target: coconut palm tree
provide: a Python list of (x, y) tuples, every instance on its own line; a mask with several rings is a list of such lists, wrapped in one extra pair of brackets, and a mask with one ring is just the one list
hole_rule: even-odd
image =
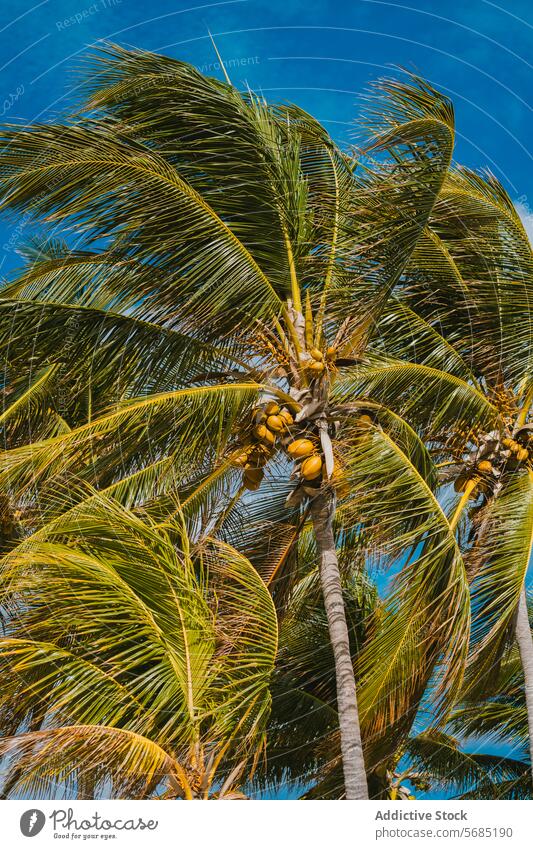
[[(275, 609), (266, 587), (247, 559), (223, 542), (210, 540), (192, 548), (180, 513), (162, 526), (123, 508), (111, 499), (98, 496), (69, 514), (42, 543), (23, 543), (5, 557), (1, 599), (9, 615), (0, 648), (3, 687), (0, 695), (4, 731), (9, 724), (13, 733), (0, 741), (0, 754), (7, 757), (2, 775), (4, 794), (30, 793), (34, 797), (55, 796), (57, 788), (80, 799), (89, 794), (131, 798), (242, 798), (241, 788), (260, 753), (270, 703), (269, 684), (278, 642)], [(26, 731), (28, 717), (40, 716), (40, 729)]]
[[(311, 519), (336, 670), (336, 686), (346, 799), (367, 797), (359, 714), (333, 529), (335, 520), (371, 555), (384, 552), (392, 561), (410, 551), (388, 611), (376, 627), (380, 634), (360, 663), (368, 697), (362, 713), (375, 732), (406, 720), (405, 707), (421, 699), (429, 672), (440, 659), (444, 671), (440, 696), (449, 700), (460, 685), (468, 640), (468, 595), (462, 557), (450, 523), (434, 496), (435, 469), (416, 432), (380, 404), (374, 408), (344, 381), (342, 399), (334, 386), (363, 359), (375, 327), (427, 227), (450, 166), (454, 140), (453, 111), (448, 100), (419, 79), (379, 82), (369, 102), (367, 119), (372, 135), (364, 165), (339, 150), (317, 122), (294, 106), (271, 106), (261, 98), (204, 76), (187, 65), (161, 56), (111, 47), (102, 51), (89, 74), (87, 99), (81, 112), (67, 123), (4, 132), (0, 186), (3, 209), (28, 214), (54, 228), (26, 268), (2, 291), (0, 341), (12, 357), (40, 365), (62, 362), (63, 410), (71, 431), (8, 451), (1, 460), (0, 485), (37, 509), (25, 528), (40, 540), (93, 487), (130, 507), (141, 504), (160, 523), (176, 509), (172, 493), (179, 489), (185, 515), (194, 515), (193, 537), (198, 539), (225, 520), (245, 491), (262, 490), (244, 501), (265, 504), (276, 484), (284, 485), (285, 534), (267, 580), (278, 576), (303, 521)], [(376, 658), (390, 658), (382, 675)], [(428, 637), (428, 618), (436, 626)]]
[[(470, 576), (473, 616), (473, 643), (469, 676), (471, 687), (485, 689), (510, 642), (516, 637), (523, 666), (530, 738), (533, 742), (533, 647), (525, 599), (525, 582), (533, 541), (532, 403), (533, 393), (531, 309), (533, 263), (529, 241), (512, 201), (494, 177), (461, 169), (449, 173), (395, 299), (389, 301), (380, 325), (383, 353), (376, 351), (370, 367), (351, 374), (345, 390), (367, 393), (408, 419), (430, 446), (432, 457), (440, 465), (441, 498), (448, 507), (450, 524), (457, 533)], [(454, 502), (449, 494), (452, 481), (458, 496)]]

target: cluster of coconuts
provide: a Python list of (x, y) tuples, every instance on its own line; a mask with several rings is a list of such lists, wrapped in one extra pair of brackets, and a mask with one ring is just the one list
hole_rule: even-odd
[(314, 347), (305, 352), (301, 356), (301, 360), (304, 368), (310, 377), (318, 377), (329, 367), (333, 367), (337, 352), (335, 347), (331, 346), (326, 349), (325, 356), (320, 349)]
[(251, 431), (247, 442), (235, 458), (236, 465), (243, 467), (243, 485), (250, 490), (258, 490), (264, 475), (264, 467), (275, 450), (276, 440), (285, 434), (293, 423), (293, 418), (289, 410), (272, 401), (253, 409)]
[(471, 481), (475, 478), (478, 480), (478, 485), (471, 492), (471, 498), (477, 497), (479, 490), (483, 488), (483, 482), (487, 482), (494, 470), (492, 463), (488, 460), (480, 460), (471, 471), (464, 471), (454, 480), (454, 488), (456, 492), (464, 492)]
[(321, 483), (324, 465), (320, 450), (319, 435), (309, 433), (295, 438), (291, 432), (294, 424), (293, 416), (287, 408), (272, 401), (253, 409), (251, 427), (246, 438), (246, 442), (234, 458), (234, 463), (244, 469), (242, 483), (248, 489), (254, 491), (258, 489), (264, 477), (264, 467), (279, 444), (295, 464), (297, 475), (304, 484), (315, 487)]
[[(233, 459), (234, 464), (243, 468), (242, 484), (248, 489), (254, 491), (258, 489), (264, 477), (264, 467), (279, 444), (295, 464), (295, 472), (305, 487), (316, 488), (321, 484), (323, 478), (324, 464), (320, 451), (320, 441), (317, 433), (308, 431), (301, 425), (296, 426), (299, 432), (297, 437), (293, 432), (294, 419), (289, 408), (274, 401), (270, 401), (255, 408), (252, 413), (252, 420), (240, 449)], [(325, 352), (313, 347), (301, 355), (302, 366), (310, 378), (318, 378), (328, 369), (335, 369), (334, 363), (338, 351), (331, 345)], [(368, 427), (372, 422), (369, 416)]]
[[(490, 482), (499, 477), (504, 466), (513, 468), (527, 461), (530, 456), (530, 451), (522, 444), (511, 437), (502, 438), (494, 432), (481, 439), (485, 455), (483, 459), (476, 458), (469, 469), (464, 469), (454, 482), (454, 488), (457, 493), (465, 491), (470, 481), (474, 478), (478, 479), (478, 484), (471, 492), (471, 497), (476, 498), (478, 493), (490, 489)], [(528, 434), (520, 435), (521, 439), (528, 439)]]
[(503, 438), (502, 443), (511, 453), (514, 457), (518, 463), (522, 463), (528, 460), (530, 452), (527, 447), (523, 446), (518, 442), (512, 438)]

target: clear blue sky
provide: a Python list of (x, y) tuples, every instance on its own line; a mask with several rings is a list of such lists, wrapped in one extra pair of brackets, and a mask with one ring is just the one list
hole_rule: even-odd
[[(262, 91), (270, 99), (294, 101), (315, 114), (341, 142), (353, 138), (353, 122), (359, 112), (358, 97), (368, 82), (397, 65), (417, 71), (453, 97), (457, 118), (457, 159), (473, 167), (489, 166), (526, 210), (533, 207), (533, 191), (528, 144), (532, 129), (531, 108), (527, 99), (532, 87), (530, 58), (533, 32), (533, 13), (530, 0), (470, 0), (466, 3), (445, 4), (440, 0), (349, 0), (220, 0), (216, 2), (189, 0), (53, 0), (4, 0), (0, 31), (0, 121), (49, 121), (66, 109), (76, 93), (76, 67), (81, 55), (102, 38), (169, 54), (207, 69), (216, 59), (207, 33), (210, 28), (235, 84)], [(18, 263), (12, 247), (29, 231), (24, 221), (15, 234), (12, 227), (0, 229), (3, 260), (1, 273)]]

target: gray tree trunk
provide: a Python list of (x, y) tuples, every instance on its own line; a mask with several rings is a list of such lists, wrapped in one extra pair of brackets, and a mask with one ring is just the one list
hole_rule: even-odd
[(523, 586), (520, 596), (517, 615), (516, 630), (516, 639), (518, 644), (524, 675), (529, 737), (529, 744), (532, 768), (533, 770), (533, 641), (529, 621), (527, 606), (527, 600), (525, 586)]
[(311, 513), (319, 557), (321, 583), (335, 663), (337, 698), (346, 799), (368, 800), (368, 787), (363, 755), (356, 692), (356, 685), (350, 652), (348, 631), (333, 532), (333, 521), (335, 509), (335, 497), (321, 494), (311, 502)]

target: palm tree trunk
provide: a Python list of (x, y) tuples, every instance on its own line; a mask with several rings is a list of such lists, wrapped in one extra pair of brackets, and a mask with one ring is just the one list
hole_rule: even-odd
[(346, 799), (368, 799), (368, 788), (362, 746), (357, 702), (355, 678), (350, 651), (348, 631), (333, 532), (333, 521), (335, 510), (335, 496), (320, 494), (311, 502), (311, 514), (320, 563), (320, 571), (321, 583), (335, 663), (338, 710)]
[(517, 617), (516, 630), (516, 638), (518, 645), (524, 674), (526, 702), (528, 722), (530, 757), (533, 770), (533, 641), (529, 621), (527, 606), (527, 600), (525, 586), (523, 586), (520, 595)]

